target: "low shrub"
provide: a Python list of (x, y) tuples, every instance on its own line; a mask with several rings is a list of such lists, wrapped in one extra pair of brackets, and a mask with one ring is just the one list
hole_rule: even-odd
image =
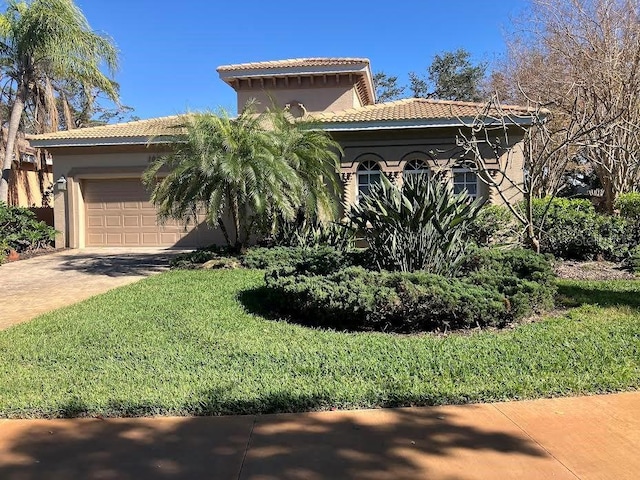
[(348, 250), (354, 247), (355, 243), (355, 231), (347, 225), (334, 222), (324, 222), (317, 220), (302, 219), (289, 222), (279, 219), (273, 232), (266, 236), (265, 240), (261, 243), (269, 246), (292, 247), (305, 247), (310, 248), (320, 246), (328, 246), (337, 248), (341, 250)]
[(624, 266), (635, 273), (640, 274), (640, 244), (631, 249), (628, 256), (624, 262)]
[(300, 319), (307, 325), (347, 330), (373, 330), (404, 333), (490, 326), (498, 327), (527, 315), (552, 307), (555, 290), (552, 267), (546, 258), (526, 250), (518, 249), (506, 251), (480, 251), (464, 260), (462, 275), (456, 279), (423, 271), (411, 272), (374, 271), (350, 265), (348, 256), (341, 261), (337, 257), (319, 267), (315, 264), (317, 257), (303, 259), (274, 268), (265, 275), (266, 284), (273, 294), (270, 305), (279, 312)]
[(554, 198), (550, 201), (545, 198), (533, 200), (533, 209), (534, 223), (540, 231), (541, 251), (566, 259), (592, 259), (601, 253), (598, 219), (598, 215), (590, 201), (585, 199)]
[(201, 265), (211, 260), (232, 256), (228, 247), (211, 246), (180, 254), (179, 254), (170, 261), (170, 267), (176, 269), (193, 269), (200, 268)]
[(56, 231), (45, 223), (37, 220), (35, 214), (26, 208), (13, 206), (9, 206), (0, 202), (0, 239), (3, 241), (1, 246), (3, 250), (13, 249), (20, 253), (47, 247), (51, 245), (55, 238)]
[(261, 269), (285, 269), (290, 272), (307, 273), (320, 275), (331, 273), (355, 263), (355, 256), (330, 246), (319, 246), (314, 248), (296, 247), (258, 247), (249, 249), (242, 258), (242, 264), (248, 268)]
[(623, 218), (640, 221), (640, 192), (631, 192), (629, 193), (621, 194), (616, 198), (615, 207)]
[(340, 330), (356, 330), (407, 333), (443, 329), (452, 329), (491, 325), (500, 326), (507, 320), (507, 307), (503, 297), (496, 292), (458, 280), (427, 273), (385, 272), (374, 272), (358, 267), (349, 267), (327, 275), (292, 274), (276, 270), (269, 272), (266, 276), (266, 285), (276, 293), (275, 300), (279, 312), (295, 316), (309, 326), (333, 328)]
[(603, 257), (608, 260), (617, 261), (623, 260), (628, 255), (629, 249), (633, 247), (634, 243), (634, 238), (633, 227), (629, 220), (622, 217), (607, 215), (599, 215), (597, 221), (598, 243), (598, 255)]
[(640, 193), (636, 192), (633, 192), (619, 195), (615, 203), (615, 207), (619, 212), (621, 217), (625, 219), (628, 223), (626, 231), (627, 237), (627, 242), (630, 248), (632, 248), (640, 244)]
[(518, 248), (509, 250), (489, 249), (479, 250), (468, 256), (463, 267), (463, 274), (465, 279), (473, 284), (492, 287), (506, 297), (509, 303), (509, 307), (514, 318), (520, 318), (549, 309), (553, 307), (556, 288), (554, 280), (555, 274), (549, 257), (542, 256), (526, 249)]
[(518, 227), (513, 215), (506, 206), (495, 205), (487, 205), (482, 208), (472, 222), (467, 234), (478, 246), (490, 246), (517, 243), (519, 234)]

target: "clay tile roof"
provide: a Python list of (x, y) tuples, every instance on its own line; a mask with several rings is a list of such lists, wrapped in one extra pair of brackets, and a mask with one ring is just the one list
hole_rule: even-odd
[(241, 70), (269, 69), (284, 68), (316, 67), (331, 66), (356, 65), (365, 63), (369, 65), (369, 60), (365, 58), (332, 58), (324, 57), (322, 58), (302, 58), (273, 61), (256, 62), (239, 64), (224, 65), (217, 68), (218, 72)]
[[(424, 120), (445, 119), (472, 118), (482, 112), (487, 104), (479, 103), (412, 98), (338, 111), (313, 113), (312, 119), (323, 123), (346, 122), (375, 122), (410, 120)], [(503, 111), (516, 115), (525, 115), (532, 112), (525, 107), (509, 105), (501, 105)]]
[(38, 135), (32, 135), (28, 137), (31, 141), (50, 140), (96, 139), (100, 138), (133, 138), (138, 137), (146, 139), (151, 137), (175, 135), (181, 133), (179, 126), (183, 121), (183, 117), (178, 115), (173, 116), (169, 116), (109, 125), (90, 127), (73, 129)]

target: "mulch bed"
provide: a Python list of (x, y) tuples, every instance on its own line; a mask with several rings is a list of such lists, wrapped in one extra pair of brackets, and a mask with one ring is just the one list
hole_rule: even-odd
[(559, 261), (555, 266), (556, 273), (560, 278), (578, 280), (640, 280), (640, 278), (622, 267), (619, 263), (603, 261)]

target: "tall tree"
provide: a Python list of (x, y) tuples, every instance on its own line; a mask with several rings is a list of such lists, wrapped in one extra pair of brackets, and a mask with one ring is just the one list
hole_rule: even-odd
[(2, 176), (0, 180), (0, 202), (8, 200), (8, 182), (12, 167), (15, 142), (25, 107), (39, 97), (44, 98), (44, 104), (50, 112), (55, 110), (54, 84), (67, 79), (83, 86), (88, 91), (96, 87), (116, 102), (118, 97), (117, 88), (110, 78), (100, 70), (104, 67), (112, 74), (117, 67), (117, 51), (111, 40), (94, 32), (81, 12), (72, 0), (34, 0), (30, 2), (10, 0), (4, 13), (0, 15), (0, 64), (4, 76), (10, 77), (14, 84), (14, 94), (12, 98), (7, 141), (4, 155)]
[(397, 76), (391, 76), (382, 71), (374, 73), (373, 80), (374, 86), (376, 90), (376, 95), (378, 103), (379, 103), (401, 99), (407, 87), (399, 85)]
[(470, 53), (462, 48), (451, 52), (445, 52), (436, 55), (428, 69), (428, 80), (414, 72), (410, 73), (411, 89), (415, 97), (421, 97), (426, 98), (430, 97), (439, 99), (477, 102), (483, 100), (482, 83), (488, 66), (484, 63), (472, 64)]
[(520, 101), (531, 101), (544, 104), (556, 112), (567, 122), (588, 122), (583, 125), (584, 137), (576, 140), (574, 154), (582, 159), (586, 159), (596, 173), (605, 193), (604, 206), (611, 211), (617, 194), (630, 190), (640, 183), (640, 2), (636, 0), (531, 0), (529, 20), (523, 31), (511, 36), (510, 57), (504, 77), (513, 79)]
[[(328, 213), (334, 211), (333, 199), (325, 185), (336, 185), (336, 173), (339, 166), (339, 147), (325, 132), (310, 130), (293, 123), (283, 112), (266, 112), (258, 115), (252, 105), (248, 105), (236, 119), (223, 112), (219, 114), (205, 113), (186, 115), (182, 126), (186, 133), (177, 135), (172, 154), (161, 157), (148, 168), (143, 177), (144, 184), (153, 189), (151, 197), (161, 218), (194, 219), (202, 213), (210, 226), (220, 228), (229, 246), (239, 251), (245, 247), (251, 235), (258, 232), (266, 220), (276, 215), (285, 220), (293, 220), (302, 205), (314, 209), (323, 206)], [(163, 169), (168, 169), (168, 175), (158, 181), (158, 173)]]

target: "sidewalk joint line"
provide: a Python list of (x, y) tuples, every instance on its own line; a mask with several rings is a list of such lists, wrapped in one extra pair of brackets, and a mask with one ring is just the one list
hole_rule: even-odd
[(254, 417), (249, 434), (249, 435), (243, 456), (241, 464), (238, 475), (238, 480), (241, 478), (244, 465), (247, 454), (250, 447), (251, 442), (253, 433), (257, 420), (257, 416), (255, 414)]
[(537, 445), (562, 466), (577, 479), (581, 478), (572, 470), (553, 454), (544, 446), (534, 438), (523, 428), (498, 407), (496, 404), (491, 404), (493, 407), (495, 409), (529, 438), (533, 442)]

